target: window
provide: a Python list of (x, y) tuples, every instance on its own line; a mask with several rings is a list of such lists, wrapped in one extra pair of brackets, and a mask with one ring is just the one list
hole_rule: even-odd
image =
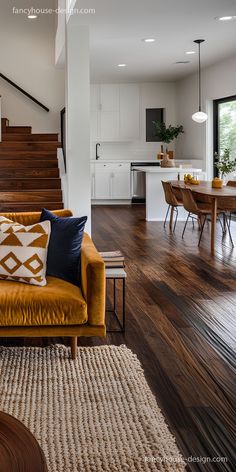
[[(220, 99), (214, 101), (214, 153), (222, 154), (225, 148), (230, 148), (232, 157), (236, 157), (236, 96), (231, 96), (231, 97)], [(217, 176), (217, 170), (214, 165), (214, 175)], [(215, 165), (215, 157), (214, 159), (214, 163)]]

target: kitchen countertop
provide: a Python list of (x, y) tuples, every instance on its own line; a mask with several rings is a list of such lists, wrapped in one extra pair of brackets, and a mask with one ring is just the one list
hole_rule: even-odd
[[(103, 159), (101, 158), (97, 160), (95, 159), (90, 160), (90, 163), (129, 163), (127, 164), (133, 163), (137, 163), (137, 164), (141, 162), (154, 163), (160, 162), (160, 161), (156, 159), (154, 160), (145, 160), (145, 157), (143, 160), (139, 159), (140, 160), (131, 159), (133, 160), (111, 159)], [(185, 165), (193, 165), (184, 159), (175, 159), (175, 162), (180, 162), (182, 163), (186, 161), (186, 164), (182, 164)], [(189, 159), (190, 161), (194, 161), (194, 159)], [(198, 159), (197, 161), (199, 161)]]
[[(129, 164), (132, 163), (136, 163), (145, 162), (145, 159), (141, 160), (133, 160), (111, 159), (110, 160), (104, 159), (100, 159), (96, 160), (94, 159), (89, 161), (92, 163), (125, 163)], [(149, 160), (146, 162), (154, 163), (158, 162), (157, 158), (156, 160)]]
[(137, 170), (148, 173), (174, 173), (179, 172), (184, 173), (189, 172), (187, 173), (196, 172), (202, 172), (202, 169), (198, 168), (188, 167), (190, 168), (174, 167), (168, 167), (142, 166), (138, 166), (138, 165), (133, 168), (136, 170)]

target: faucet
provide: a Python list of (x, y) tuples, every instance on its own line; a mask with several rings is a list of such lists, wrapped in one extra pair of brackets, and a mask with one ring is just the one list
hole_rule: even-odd
[(100, 148), (100, 143), (96, 143), (96, 159), (97, 161), (100, 157), (98, 154), (98, 145)]

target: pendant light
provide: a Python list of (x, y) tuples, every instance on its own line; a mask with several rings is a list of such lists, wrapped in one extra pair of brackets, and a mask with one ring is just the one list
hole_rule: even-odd
[(194, 41), (197, 45), (198, 43), (198, 75), (199, 95), (199, 108), (197, 112), (192, 115), (192, 119), (196, 122), (198, 123), (202, 123), (206, 121), (208, 117), (206, 113), (204, 113), (201, 109), (201, 64), (200, 45), (206, 40), (202, 39), (199, 39)]

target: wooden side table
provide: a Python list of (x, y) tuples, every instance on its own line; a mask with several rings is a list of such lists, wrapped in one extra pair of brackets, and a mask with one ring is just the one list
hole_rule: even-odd
[(29, 430), (18, 420), (12, 416), (0, 411), (0, 471), (5, 472), (48, 472), (48, 470), (45, 457), (43, 452), (35, 438)]
[[(118, 325), (119, 325), (119, 329), (108, 329), (107, 332), (125, 332), (125, 318), (126, 314), (125, 307), (125, 283), (127, 275), (124, 269), (122, 268), (106, 268), (106, 280), (113, 280), (113, 308), (108, 310), (106, 308), (106, 312), (115, 314), (114, 315)], [(120, 321), (117, 311), (116, 296), (116, 281), (118, 280), (122, 280), (122, 321)]]

